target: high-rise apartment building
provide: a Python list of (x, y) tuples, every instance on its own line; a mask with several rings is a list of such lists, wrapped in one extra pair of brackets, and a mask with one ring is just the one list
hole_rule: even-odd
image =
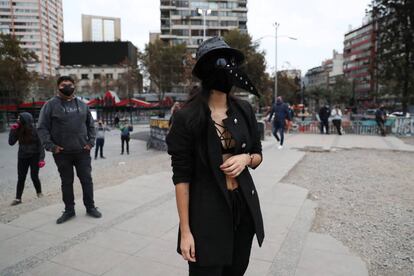
[(343, 56), (344, 60), (343, 70), (346, 78), (347, 78), (353, 82), (355, 97), (358, 101), (370, 101), (372, 98), (376, 88), (375, 73), (376, 43), (377, 36), (376, 23), (368, 15), (361, 26), (346, 33), (344, 39), (344, 52)]
[(21, 47), (35, 52), (39, 59), (39, 63), (28, 64), (28, 69), (36, 71), (43, 75), (55, 75), (55, 69), (59, 64), (59, 44), (63, 39), (63, 19), (62, 0), (0, 0), (0, 33), (11, 34), (20, 40)]
[(202, 0), (161, 0), (160, 11), (161, 9), (161, 32), (160, 39), (175, 45), (185, 43), (189, 49), (196, 49), (203, 40), (205, 30), (206, 37), (222, 36), (231, 29), (238, 29), (242, 32), (247, 32), (247, 0), (230, 0), (226, 1)]
[(82, 15), (82, 41), (121, 41), (121, 22), (120, 18), (90, 15)]

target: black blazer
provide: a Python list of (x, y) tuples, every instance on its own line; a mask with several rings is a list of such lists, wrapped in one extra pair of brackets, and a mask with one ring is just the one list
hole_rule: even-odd
[[(175, 113), (172, 125), (166, 139), (168, 147), (168, 152), (171, 156), (173, 173), (172, 179), (174, 184), (185, 182), (189, 183), (190, 190), (189, 217), (190, 228), (195, 241), (197, 263), (202, 266), (227, 265), (232, 264), (233, 242), (233, 225), (232, 212), (224, 174), (219, 167), (223, 162), (221, 151), (221, 143), (215, 129), (211, 116), (207, 116), (208, 120), (204, 151), (196, 150), (196, 143), (200, 143), (188, 126), (189, 111), (184, 108)], [(262, 154), (261, 143), (254, 111), (248, 102), (229, 98), (227, 116), (223, 123), (228, 129), (236, 143), (235, 148), (235, 154), (248, 153)], [(247, 167), (237, 178), (241, 190), (246, 200), (254, 222), (256, 236), (260, 247), (264, 238), (264, 230), (258, 195), (249, 171)], [(180, 249), (180, 231), (178, 237), (177, 251), (181, 254)]]

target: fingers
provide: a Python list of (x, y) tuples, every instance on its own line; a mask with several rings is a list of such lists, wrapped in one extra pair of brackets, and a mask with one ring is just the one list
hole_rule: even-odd
[(190, 257), (189, 261), (194, 262), (196, 262), (195, 253), (195, 245), (193, 242), (190, 246)]

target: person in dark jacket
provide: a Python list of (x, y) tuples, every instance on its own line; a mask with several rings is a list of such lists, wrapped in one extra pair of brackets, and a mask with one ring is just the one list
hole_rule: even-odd
[[(284, 103), (282, 97), (278, 96), (275, 104), (273, 104), (269, 117), (268, 121), (271, 122), (274, 115), (272, 132), (277, 141), (280, 142), (279, 149), (283, 149), (284, 140), (284, 136), (286, 120), (291, 120), (290, 113), (290, 111), (288, 105)], [(280, 138), (279, 139), (278, 133), (280, 134)]]
[(262, 149), (255, 115), (250, 103), (234, 98), (229, 95), (233, 85), (237, 86), (254, 94), (259, 95), (249, 79), (239, 68), (245, 57), (241, 52), (228, 46), (219, 36), (204, 41), (197, 50), (197, 61), (192, 73), (202, 81), (202, 87), (184, 106), (181, 110), (175, 112), (171, 127), (166, 139), (173, 169), (173, 182), (175, 186), (179, 219), (179, 230), (177, 250), (189, 264), (189, 276), (220, 276), (224, 275), (243, 276), (248, 266), (253, 238), (255, 233), (260, 246), (264, 238), (263, 222), (258, 195), (248, 168), (256, 168), (262, 162)]
[(382, 136), (386, 136), (385, 125), (386, 118), (386, 114), (384, 105), (382, 105), (376, 110), (375, 114), (375, 118), (377, 123), (378, 129), (379, 129)]
[(129, 150), (130, 132), (134, 131), (133, 130), (133, 126), (126, 123), (126, 119), (124, 119), (122, 125), (120, 126), (121, 136), (121, 155), (125, 154), (124, 153), (124, 145), (126, 145), (126, 151), (129, 156)]
[(329, 118), (331, 113), (328, 105), (324, 105), (326, 106), (321, 107), (319, 111), (320, 125), (320, 131), (322, 135), (324, 132), (324, 127), (327, 135), (328, 133), (329, 135)]
[(98, 125), (96, 128), (96, 137), (95, 156), (95, 160), (96, 160), (98, 156), (98, 152), (100, 153), (100, 157), (103, 159), (105, 159), (105, 157), (103, 155), (103, 149), (105, 142), (105, 132), (110, 130), (107, 126), (103, 124), (102, 120), (101, 119), (98, 123)]
[(65, 210), (61, 216), (56, 222), (59, 224), (64, 222), (75, 216), (73, 184), (74, 178), (73, 168), (75, 167), (77, 175), (81, 183), (83, 192), (83, 201), (88, 215), (97, 218), (101, 217), (101, 213), (96, 209), (93, 197), (93, 185), (91, 173), (91, 160), (90, 151), (95, 142), (95, 130), (94, 121), (87, 105), (82, 101), (77, 99), (74, 95), (75, 88), (74, 80), (68, 76), (61, 76), (57, 81), (58, 91), (57, 95), (48, 101), (42, 108), (40, 114), (38, 129), (39, 136), (45, 149), (52, 152), (56, 164), (61, 178), (61, 183), (62, 195), (65, 206)]
[(14, 145), (19, 141), (18, 160), (18, 179), (15, 199), (11, 205), (16, 205), (22, 203), (22, 196), (29, 167), (30, 167), (30, 175), (37, 194), (39, 198), (43, 196), (39, 176), (39, 168), (44, 167), (45, 163), (44, 159), (45, 157), (45, 153), (38, 136), (34, 123), (32, 114), (25, 112), (19, 114), (19, 118), (16, 124), (12, 124), (9, 135), (9, 145)]

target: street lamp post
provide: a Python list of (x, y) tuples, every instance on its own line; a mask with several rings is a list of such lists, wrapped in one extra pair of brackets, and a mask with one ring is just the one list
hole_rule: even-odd
[(277, 92), (278, 85), (277, 66), (277, 52), (278, 28), (280, 25), (280, 24), (276, 22), (274, 23), (275, 29), (275, 83), (273, 99), (276, 103), (276, 98), (278, 93)]
[(274, 36), (268, 35), (261, 37), (260, 38), (253, 41), (253, 42), (257, 42), (264, 38), (269, 37), (274, 37), (275, 39), (275, 67), (274, 71), (275, 75), (275, 85), (274, 87), (273, 98), (275, 102), (278, 92), (278, 87), (277, 70), (278, 72), (277, 66), (278, 68), (277, 61), (278, 46), (277, 48), (278, 41), (278, 37), (279, 38), (285, 37), (291, 40), (297, 40), (297, 38), (285, 35), (278, 36), (278, 28), (280, 25), (280, 23), (275, 22), (274, 24), (275, 30), (275, 34)]
[(206, 40), (206, 16), (211, 14), (211, 9), (203, 9), (199, 8), (198, 7), (197, 12), (200, 16), (201, 14), (203, 18), (203, 41)]

